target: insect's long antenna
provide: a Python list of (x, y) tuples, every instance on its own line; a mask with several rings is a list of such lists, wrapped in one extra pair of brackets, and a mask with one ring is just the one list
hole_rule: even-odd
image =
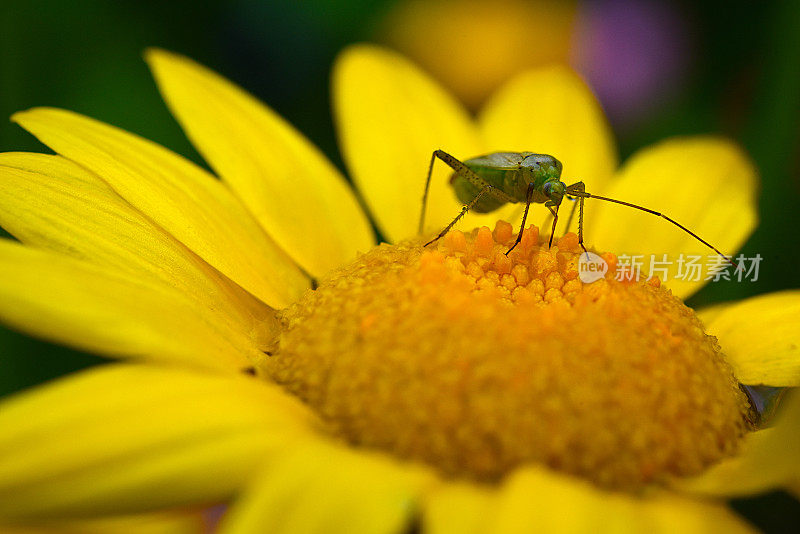
[(724, 258), (736, 269), (740, 268), (730, 257), (724, 254), (715, 247), (684, 226), (673, 219), (662, 213), (642, 206), (627, 202), (597, 195), (586, 192), (576, 191), (568, 191), (571, 196), (582, 196), (586, 198), (592, 198), (611, 202), (627, 206), (661, 217), (678, 227), (702, 243), (716, 252), (720, 256)]

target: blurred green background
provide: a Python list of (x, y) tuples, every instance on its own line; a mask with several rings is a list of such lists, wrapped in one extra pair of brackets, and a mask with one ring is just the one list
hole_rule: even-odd
[[(457, 26), (465, 41), (503, 44), (485, 16), (467, 20), (476, 2), (448, 3), (443, 11), (423, 11), (393, 0), (346, 0), (183, 2), (74, 0), (70, 2), (5, 0), (0, 3), (0, 117), (33, 106), (47, 105), (72, 109), (145, 136), (203, 164), (163, 105), (140, 54), (147, 46), (158, 46), (183, 53), (218, 71), (261, 98), (301, 130), (340, 166), (329, 104), (329, 75), (334, 56), (350, 42), (379, 41), (404, 50), (445, 82), (449, 80), (432, 50), (431, 32), (445, 31), (456, 15), (468, 17)], [(593, 2), (543, 2), (559, 12), (549, 17), (517, 17), (517, 33), (529, 40), (511, 52), (517, 65), (542, 61), (542, 24), (549, 24), (546, 44), (562, 43), (546, 53), (577, 65), (597, 90), (615, 128), (622, 160), (641, 147), (668, 136), (699, 133), (723, 133), (743, 143), (761, 172), (760, 226), (743, 250), (745, 256), (760, 254), (764, 258), (757, 283), (713, 283), (689, 302), (696, 306), (795, 287), (800, 256), (797, 244), (800, 155), (800, 1), (714, 0), (704, 2), (599, 0)], [(29, 338), (0, 327), (0, 396), (103, 360)], [(761, 528), (777, 531), (800, 520), (797, 502), (784, 493), (735, 503)], [(6, 120), (0, 123), (0, 151), (47, 151), (32, 137)], [(447, 68), (472, 71), (476, 80), (484, 79), (485, 64), (451, 55)], [(462, 88), (461, 96), (473, 107), (479, 105), (483, 88)], [(510, 0), (494, 10), (520, 8)], [(565, 13), (567, 22), (562, 29), (555, 19)]]

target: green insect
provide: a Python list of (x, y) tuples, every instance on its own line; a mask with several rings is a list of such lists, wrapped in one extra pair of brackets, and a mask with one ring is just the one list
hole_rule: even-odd
[(583, 231), (584, 198), (592, 198), (624, 205), (661, 217), (680, 228), (724, 258), (735, 267), (737, 267), (729, 257), (723, 254), (715, 247), (679, 223), (658, 211), (623, 201), (588, 193), (583, 182), (577, 182), (568, 186), (561, 180), (562, 163), (551, 155), (528, 152), (498, 152), (462, 161), (441, 150), (434, 150), (430, 161), (422, 204), (419, 233), (423, 232), (427, 200), (434, 162), (438, 158), (454, 170), (450, 180), (458, 199), (464, 204), (460, 213), (433, 239), (423, 246), (427, 246), (442, 238), (470, 209), (484, 214), (493, 211), (508, 203), (525, 203), (522, 221), (516, 240), (506, 253), (510, 253), (521, 241), (530, 203), (543, 203), (550, 211), (553, 217), (549, 246), (551, 246), (558, 219), (558, 211), (565, 196), (578, 199), (579, 213), (578, 234), (580, 246), (588, 253), (584, 244)]

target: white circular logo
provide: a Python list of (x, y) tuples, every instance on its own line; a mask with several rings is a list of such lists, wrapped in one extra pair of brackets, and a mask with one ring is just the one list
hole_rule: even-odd
[(604, 278), (604, 277), (608, 270), (608, 264), (602, 257), (592, 252), (585, 252), (580, 255), (578, 265), (579, 277), (582, 282), (588, 284)]

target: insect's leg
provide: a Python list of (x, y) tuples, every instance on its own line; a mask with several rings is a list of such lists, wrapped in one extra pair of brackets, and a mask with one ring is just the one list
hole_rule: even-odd
[[(418, 230), (419, 235), (424, 232), (424, 222), (426, 213), (427, 201), (434, 162), (436, 158), (440, 159), (458, 174), (466, 179), (476, 186), (482, 188), (489, 184), (482, 179), (477, 175), (462, 162), (453, 156), (441, 150), (435, 150), (432, 154), (427, 175), (425, 187), (422, 202), (422, 207)], [(492, 186), (489, 192), (498, 199), (508, 203), (516, 203), (515, 199), (497, 188)]]
[[(588, 251), (585, 247), (583, 233), (583, 218), (584, 210), (585, 188), (585, 184), (582, 182), (576, 182), (566, 188), (566, 194), (570, 194), (572, 192), (581, 193), (577, 195), (579, 198), (579, 214), (578, 231), (579, 243), (587, 255), (587, 262), (588, 260)], [(573, 214), (574, 212), (574, 206), (573, 208)]]
[[(426, 187), (426, 197), (430, 180), (433, 163), (437, 157), (451, 168), (460, 176), (466, 179), (474, 185), (480, 188), (478, 193), (474, 199), (468, 204), (463, 207), (461, 213), (435, 238), (424, 245), (427, 246), (433, 243), (445, 235), (477, 202), (483, 194), (489, 194), (501, 201), (509, 203), (517, 203), (516, 199), (498, 189), (481, 178), (461, 161), (449, 154), (441, 150), (435, 150), (432, 155)], [(422, 232), (421, 226), (419, 231)]]
[(519, 232), (515, 241), (508, 251), (505, 252), (506, 257), (520, 242), (522, 237), (529, 208), (532, 199), (533, 193), (535, 188), (533, 183), (529, 183), (526, 193), (526, 203)]
[(549, 209), (553, 217), (553, 221), (549, 243), (549, 247), (552, 247), (552, 242), (558, 218), (558, 209), (560, 205), (555, 203), (554, 201), (550, 200), (545, 203), (545, 207)]
[(431, 156), (430, 162), (428, 170), (424, 192), (422, 200), (422, 205), (420, 219), (419, 221), (418, 234), (422, 235), (424, 227), (424, 223), (426, 212), (427, 202), (434, 161), (435, 161), (438, 151), (434, 151)]
[[(436, 150), (433, 155), (445, 163), (450, 167), (460, 176), (466, 179), (476, 187), (482, 188), (489, 184), (462, 162), (451, 155), (441, 150)], [(491, 186), (488, 193), (500, 200), (506, 203), (517, 203), (518, 200), (502, 191), (496, 187)]]
[(458, 216), (439, 233), (436, 237), (425, 244), (424, 248), (435, 242), (444, 236), (477, 202), (484, 194), (495, 188), (491, 185), (487, 183), (480, 189), (478, 193), (469, 204), (464, 205)]
[(577, 202), (577, 198), (569, 197), (569, 200), (573, 202), (573, 204), (565, 226), (565, 234), (568, 232), (571, 225), (571, 223), (574, 218), (575, 211), (578, 206)]

